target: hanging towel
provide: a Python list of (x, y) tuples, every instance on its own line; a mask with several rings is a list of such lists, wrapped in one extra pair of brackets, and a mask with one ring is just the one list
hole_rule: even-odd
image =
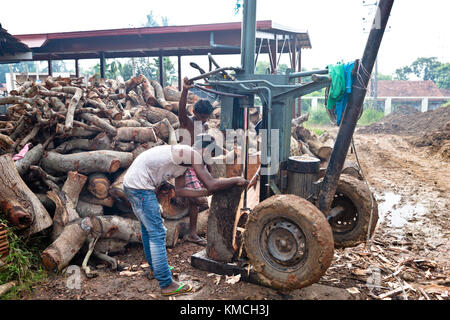
[(344, 68), (345, 82), (345, 91), (342, 98), (338, 101), (336, 103), (336, 107), (335, 112), (337, 120), (337, 125), (339, 126), (341, 122), (342, 117), (348, 102), (349, 97), (352, 91), (353, 80), (352, 77), (352, 73), (354, 66), (354, 62), (350, 63), (345, 64)]

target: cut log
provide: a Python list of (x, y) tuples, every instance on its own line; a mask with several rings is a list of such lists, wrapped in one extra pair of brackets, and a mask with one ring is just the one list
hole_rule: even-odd
[(47, 195), (55, 204), (55, 213), (53, 218), (52, 239), (54, 241), (59, 237), (69, 222), (73, 221), (79, 218), (76, 208), (72, 201), (67, 196), (64, 192), (61, 192), (56, 190), (52, 190), (47, 193)]
[(144, 77), (144, 81), (142, 83), (144, 98), (147, 105), (152, 106), (156, 106), (158, 103), (155, 96), (155, 90), (148, 79)]
[(94, 174), (89, 175), (87, 188), (90, 193), (99, 199), (104, 199), (108, 197), (109, 193), (110, 182), (105, 174), (99, 173), (94, 173)]
[(87, 174), (99, 172), (108, 173), (116, 172), (120, 168), (128, 168), (131, 164), (133, 160), (133, 155), (130, 153), (103, 150), (105, 151), (95, 151), (64, 155), (53, 152), (47, 152), (42, 159), (42, 168), (47, 171), (63, 173), (71, 171), (77, 171), (83, 174)]
[(123, 186), (123, 182), (125, 175), (127, 171), (126, 170), (121, 174), (117, 178), (111, 185), (109, 189), (109, 192), (110, 196), (114, 198), (116, 202), (120, 203), (121, 204), (126, 207), (131, 208), (131, 204), (129, 203), (128, 199), (125, 194)]
[(62, 190), (72, 202), (75, 208), (77, 206), (78, 200), (80, 193), (84, 186), (88, 178), (84, 175), (78, 173), (78, 172), (77, 172), (72, 171), (68, 172), (67, 178), (62, 188)]
[(70, 131), (73, 127), (73, 122), (74, 118), (75, 110), (79, 105), (80, 104), (80, 100), (83, 94), (82, 90), (78, 88), (76, 88), (75, 92), (69, 103), (67, 110), (65, 125), (65, 131)]
[(186, 198), (177, 198), (175, 192), (174, 180), (166, 183), (159, 187), (156, 194), (157, 194), (158, 203), (160, 204), (163, 210), (162, 215), (164, 219), (173, 220), (177, 220), (181, 219), (185, 217), (189, 214), (189, 206), (188, 202)]
[(42, 144), (39, 144), (27, 152), (23, 158), (15, 162), (15, 165), (20, 175), (23, 176), (28, 170), (30, 166), (35, 164), (39, 162), (44, 152), (44, 148)]
[(146, 117), (149, 122), (153, 124), (157, 123), (167, 118), (173, 127), (175, 123), (179, 123), (178, 118), (175, 114), (170, 111), (163, 109), (149, 106), (142, 114)]
[(95, 151), (96, 150), (112, 150), (111, 141), (110, 137), (105, 133), (100, 133), (93, 139), (73, 139), (65, 142), (60, 145), (53, 150), (56, 152), (65, 154), (75, 150)]
[(363, 178), (361, 172), (357, 163), (353, 161), (349, 160), (346, 160), (344, 164), (343, 169), (341, 172), (343, 174), (351, 175), (359, 180), (363, 180)]
[(152, 142), (157, 142), (157, 136), (153, 128), (143, 127), (122, 127), (117, 129), (117, 134), (116, 138), (121, 141), (133, 141), (141, 143)]
[(170, 103), (165, 99), (164, 91), (160, 83), (155, 80), (152, 80), (151, 83), (155, 91), (155, 96), (159, 106), (164, 109), (169, 110), (167, 111), (172, 111), (172, 107)]
[(176, 88), (171, 86), (167, 86), (163, 88), (164, 92), (164, 95), (166, 100), (170, 102), (179, 102), (181, 98), (181, 92)]
[(112, 121), (112, 124), (116, 127), (118, 128), (123, 127), (140, 127), (142, 126), (140, 122), (134, 119), (130, 119), (126, 120)]
[[(166, 245), (169, 246), (169, 243), (173, 247), (175, 246), (174, 243), (176, 244), (175, 239), (175, 234), (178, 233), (178, 238), (183, 238), (189, 234), (190, 224), (190, 220), (189, 216), (184, 217), (184, 218), (176, 220), (171, 220), (165, 219), (164, 224), (167, 229), (166, 237), (170, 240), (166, 240)], [(200, 236), (205, 236), (207, 232), (207, 228), (209, 215), (209, 210), (198, 213), (197, 224), (197, 234)]]
[(41, 255), (42, 264), (46, 270), (56, 272), (60, 271), (70, 264), (70, 262), (77, 252), (81, 249), (87, 238), (89, 231), (85, 231), (81, 228), (79, 219), (78, 219), (65, 227), (59, 236), (49, 247), (45, 249)]
[(28, 234), (33, 234), (44, 230), (52, 225), (52, 219), (44, 207), (36, 196), (23, 181), (18, 172), (10, 154), (0, 156), (0, 208), (12, 225)]
[(145, 77), (141, 75), (142, 76), (137, 77), (133, 77), (129, 80), (125, 82), (126, 92), (127, 93), (128, 93), (132, 90), (137, 86), (143, 82)]
[(5, 284), (0, 285), (0, 297), (5, 294), (17, 285), (16, 281), (12, 281)]
[[(221, 191), (214, 194), (211, 201), (207, 232), (207, 245), (206, 252), (209, 257), (216, 261), (227, 263), (232, 262), (237, 255), (238, 251), (235, 239), (237, 222), (240, 218), (241, 200), (241, 196), (244, 188), (235, 186), (227, 190)], [(234, 172), (235, 168), (228, 168), (236, 165), (213, 164), (210, 166), (212, 176), (216, 177), (231, 177), (227, 172)]]
[(158, 139), (159, 140), (155, 142), (145, 143), (140, 145), (132, 151), (133, 157), (133, 159), (135, 159), (142, 153), (156, 146), (164, 145), (164, 143), (162, 140)]
[(117, 133), (117, 129), (113, 126), (107, 120), (103, 118), (99, 118), (99, 117), (93, 114), (86, 113), (84, 114), (79, 115), (82, 119), (87, 121), (104, 130), (107, 134), (111, 136), (115, 136)]
[(113, 207), (114, 203), (114, 199), (112, 197), (108, 197), (104, 199), (98, 199), (97, 197), (93, 196), (90, 194), (82, 194), (81, 196), (80, 194), (79, 200), (92, 204), (101, 205), (101, 206), (110, 207), (110, 208)]
[(84, 218), (94, 216), (101, 216), (104, 214), (104, 210), (102, 205), (94, 204), (86, 202), (82, 201), (84, 200), (79, 200), (76, 209), (78, 213), (80, 218)]

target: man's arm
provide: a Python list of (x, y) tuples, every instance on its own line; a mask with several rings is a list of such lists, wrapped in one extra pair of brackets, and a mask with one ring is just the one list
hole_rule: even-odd
[(217, 179), (213, 178), (203, 164), (195, 164), (191, 167), (193, 167), (199, 179), (206, 187), (209, 192), (212, 193), (219, 191), (228, 189), (236, 185), (240, 186), (244, 186), (248, 185), (248, 181), (241, 177), (225, 178)]
[(180, 197), (195, 198), (208, 196), (209, 194), (208, 190), (204, 189), (202, 190), (198, 190), (187, 188), (185, 186), (185, 175), (176, 178), (175, 181), (175, 192), (177, 197)]
[(183, 88), (179, 104), (178, 116), (181, 128), (187, 128), (187, 127), (189, 123), (188, 113), (186, 107), (188, 91), (193, 87), (192, 83), (190, 83), (187, 77), (184, 80)]

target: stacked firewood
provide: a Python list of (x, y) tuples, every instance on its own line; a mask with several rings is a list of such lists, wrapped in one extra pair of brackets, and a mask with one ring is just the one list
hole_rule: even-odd
[[(104, 253), (122, 249), (127, 243), (140, 241), (140, 229), (138, 221), (128, 214), (132, 212), (123, 190), (123, 180), (126, 170), (140, 153), (158, 145), (177, 143), (175, 131), (179, 126), (177, 114), (181, 93), (174, 87), (163, 87), (156, 81), (152, 81), (141, 75), (126, 81), (120, 79), (100, 79), (94, 76), (86, 84), (82, 78), (48, 78), (45, 83), (25, 82), (16, 90), (11, 91), (8, 97), (0, 98), (0, 105), (9, 105), (7, 115), (0, 119), (0, 212), (11, 224), (27, 235), (50, 229), (53, 242), (42, 254), (43, 265), (50, 270), (62, 270), (86, 242), (90, 243), (87, 257), (92, 253), (113, 263)], [(193, 104), (199, 98), (191, 93), (188, 98), (188, 111), (192, 112)], [(179, 230), (175, 227), (177, 239)], [(173, 202), (168, 201), (169, 208)]]

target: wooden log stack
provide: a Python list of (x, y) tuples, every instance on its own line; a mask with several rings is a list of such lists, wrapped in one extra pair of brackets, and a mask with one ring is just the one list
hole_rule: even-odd
[[(45, 83), (23, 82), (17, 90), (11, 91), (9, 96), (0, 98), (0, 105), (8, 105), (7, 114), (0, 119), (0, 216), (5, 219), (20, 232), (27, 235), (50, 229), (53, 243), (42, 254), (44, 266), (52, 270), (62, 270), (87, 241), (100, 235), (97, 243), (99, 248), (123, 248), (127, 243), (140, 241), (139, 225), (123, 192), (123, 178), (127, 169), (138, 155), (154, 146), (176, 143), (175, 131), (179, 126), (177, 113), (181, 93), (172, 87), (165, 88), (155, 81), (140, 75), (127, 81), (120, 79), (101, 79), (93, 75), (87, 83), (81, 78), (48, 78)], [(186, 217), (170, 221), (168, 230), (175, 230), (180, 236), (186, 233)], [(170, 245), (177, 243), (173, 233), (167, 237)], [(189, 94), (190, 108), (199, 97)], [(104, 254), (94, 249), (94, 254)]]

